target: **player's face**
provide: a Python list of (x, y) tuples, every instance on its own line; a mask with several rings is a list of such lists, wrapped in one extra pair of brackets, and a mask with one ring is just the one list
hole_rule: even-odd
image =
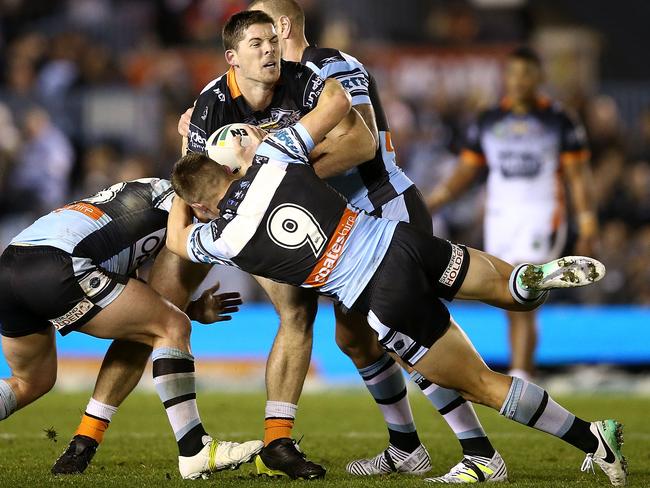
[(505, 84), (506, 94), (514, 103), (531, 100), (536, 96), (539, 85), (541, 81), (541, 73), (539, 67), (533, 63), (522, 59), (512, 59), (508, 61), (505, 72)]
[(273, 24), (254, 24), (247, 29), (243, 38), (239, 43), (236, 50), (232, 51), (232, 64), (237, 65), (241, 76), (248, 79), (262, 83), (274, 84), (280, 78), (280, 51), (278, 38)]

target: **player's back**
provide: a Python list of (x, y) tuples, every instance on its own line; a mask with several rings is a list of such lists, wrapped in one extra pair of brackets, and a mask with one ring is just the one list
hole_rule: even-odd
[(150, 257), (154, 256), (163, 247), (167, 220), (173, 194), (170, 181), (154, 178), (118, 183), (88, 198), (73, 202), (40, 218), (13, 239), (10, 244), (52, 246), (69, 253), (73, 256), (88, 258), (108, 271), (128, 275)]
[(380, 264), (392, 237), (396, 222), (372, 217), (348, 205), (342, 195), (318, 178), (308, 163), (307, 156), (314, 144), (299, 125), (283, 130), (264, 140), (258, 149), (255, 161), (243, 177), (232, 184), (218, 205), (220, 218), (207, 224), (199, 224), (191, 234), (188, 248), (192, 260), (209, 263), (233, 264), (250, 273), (298, 286), (316, 288), (320, 293), (334, 297), (350, 308)]
[(379, 95), (375, 79), (359, 61), (351, 55), (334, 49), (309, 46), (304, 50), (301, 62), (311, 69), (322, 78), (332, 78), (339, 81), (352, 98), (352, 105), (368, 104), (372, 105), (379, 136), (379, 145), (374, 158), (351, 169), (345, 174), (328, 179), (328, 183), (341, 192), (352, 204), (369, 212), (375, 210), (402, 193), (413, 184), (397, 165), (395, 150), (391, 142), (390, 129)]

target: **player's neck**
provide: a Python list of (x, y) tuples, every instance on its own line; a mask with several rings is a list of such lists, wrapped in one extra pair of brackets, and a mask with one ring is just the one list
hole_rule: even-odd
[(271, 103), (273, 98), (275, 83), (272, 84), (264, 83), (258, 81), (237, 76), (236, 79), (238, 87), (244, 98), (253, 111), (260, 111), (266, 109)]
[(301, 62), (303, 54), (306, 48), (309, 47), (309, 44), (304, 36), (294, 39), (287, 39), (283, 46), (282, 56), (284, 60), (289, 61), (297, 62)]
[(517, 100), (511, 100), (511, 110), (513, 113), (524, 114), (529, 112), (533, 110), (537, 103), (537, 95), (532, 95), (534, 96), (524, 98)]

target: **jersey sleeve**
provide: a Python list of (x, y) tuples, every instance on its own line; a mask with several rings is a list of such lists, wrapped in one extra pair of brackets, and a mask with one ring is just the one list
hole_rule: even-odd
[(560, 162), (563, 164), (568, 164), (584, 162), (588, 160), (590, 155), (587, 142), (586, 132), (581, 123), (562, 111), (560, 114), (561, 119), (560, 150)]
[[(352, 105), (367, 104), (372, 104), (369, 93), (370, 77), (364, 66), (355, 58), (340, 52), (340, 55), (325, 59), (319, 71), (322, 78), (332, 78), (338, 80), (346, 91), (350, 94), (352, 101)], [(318, 68), (314, 65), (317, 70)]]
[(281, 130), (268, 137), (261, 143), (256, 152), (256, 160), (260, 162), (260, 158), (266, 158), (277, 161), (290, 164), (295, 163), (309, 164), (308, 156), (314, 147), (314, 143), (309, 133), (302, 124), (297, 123), (292, 126)]
[(205, 92), (201, 94), (197, 100), (191, 117), (189, 129), (187, 149), (188, 152), (205, 152), (207, 139), (211, 133), (211, 129), (209, 126), (211, 118), (210, 116), (214, 103), (214, 99)]
[(298, 63), (293, 63), (290, 65), (283, 65), (282, 69), (285, 70), (285, 67), (290, 66), (287, 70), (287, 74), (290, 78), (289, 82), (295, 91), (293, 96), (297, 104), (305, 115), (315, 107), (324, 88), (324, 79), (307, 67)]
[(220, 236), (220, 218), (207, 223), (202, 223), (194, 224), (188, 238), (187, 244), (187, 254), (192, 261), (198, 263), (231, 265), (229, 249), (226, 243)]
[(484, 165), (486, 161), (481, 141), (482, 134), (481, 127), (481, 122), (479, 118), (469, 126), (466, 132), (464, 144), (460, 153), (460, 159), (462, 162), (476, 165)]

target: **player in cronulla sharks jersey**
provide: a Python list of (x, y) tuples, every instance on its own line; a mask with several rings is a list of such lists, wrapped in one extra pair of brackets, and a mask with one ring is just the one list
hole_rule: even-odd
[[(428, 233), (432, 233), (431, 218), (416, 187), (397, 165), (395, 148), (392, 143), (389, 124), (384, 112), (374, 77), (358, 59), (338, 50), (308, 45), (304, 32), (305, 14), (295, 0), (255, 0), (248, 8), (261, 10), (273, 17), (280, 40), (283, 59), (302, 62), (322, 78), (337, 79), (351, 96), (353, 107), (362, 117), (377, 141), (377, 149), (373, 158), (343, 171), (324, 171), (315, 164), (316, 173), (344, 195), (350, 203), (369, 212), (394, 220), (408, 222)], [(350, 474), (363, 476), (387, 474), (391, 472), (417, 474), (429, 471), (431, 465), (427, 450), (419, 439), (406, 392), (406, 383), (399, 368), (377, 343), (363, 316), (351, 313), (342, 315), (339, 307), (335, 307), (337, 344), (356, 366), (381, 412), (387, 427), (389, 442), (388, 447), (372, 458), (351, 460), (345, 468)], [(482, 466), (486, 458), (497, 473), (505, 471), (505, 462), (491, 444), (471, 404), (463, 401), (458, 393), (438, 386), (418, 383), (424, 394), (445, 419), (459, 441), (465, 459)], [(464, 472), (469, 468), (461, 461), (444, 476), (445, 481), (461, 482), (467, 479)]]
[[(540, 305), (551, 288), (580, 286), (592, 283), (604, 275), (605, 269), (598, 261), (584, 257), (567, 257), (541, 265), (521, 265), (515, 268), (492, 255), (436, 238), (408, 224), (371, 216), (349, 205), (341, 195), (316, 177), (308, 163), (308, 153), (330, 128), (333, 115), (314, 110), (295, 125), (263, 140), (261, 132), (250, 126), (256, 140), (248, 149), (239, 147), (244, 176), (238, 177), (200, 153), (185, 156), (175, 164), (171, 182), (180, 198), (175, 200), (169, 217), (167, 247), (179, 256), (196, 262), (217, 263), (229, 262), (247, 271), (296, 286), (310, 288), (341, 303), (345, 309), (365, 313), (381, 344), (419, 372), (421, 382), (436, 382), (463, 392), (465, 397), (500, 411), (505, 417), (555, 436), (585, 452), (587, 464), (598, 463), (614, 485), (625, 484), (626, 464), (621, 452), (622, 426), (612, 419), (587, 423), (556, 403), (542, 388), (524, 380), (495, 373), (488, 368), (457, 324), (453, 321), (440, 299), (472, 299), (510, 310), (530, 310)], [(473, 465), (474, 481), (484, 481), (486, 472)], [(502, 466), (495, 480), (506, 474)]]
[[(41, 397), (51, 389), (56, 379), (55, 329), (64, 335), (76, 330), (100, 338), (138, 342), (148, 347), (147, 356), (153, 348), (153, 376), (178, 444), (180, 473), (185, 478), (195, 478), (212, 471), (233, 467), (250, 460), (262, 447), (261, 440), (238, 444), (213, 440), (203, 428), (196, 405), (194, 383), (194, 361), (189, 348), (191, 326), (187, 316), (147, 285), (133, 278), (135, 271), (164, 246), (168, 214), (174, 194), (169, 181), (153, 178), (119, 183), (93, 196), (62, 207), (39, 219), (15, 237), (0, 258), (0, 327), (4, 355), (13, 376), (0, 380), (0, 420)], [(74, 456), (83, 450), (91, 458), (98, 444), (88, 434), (105, 430), (107, 423), (87, 411), (88, 420), (64, 455), (74, 464)], [(84, 449), (75, 450), (77, 440)]]
[[(499, 105), (480, 114), (476, 122), (468, 129), (466, 145), (461, 153), (459, 164), (449, 180), (436, 187), (427, 200), (432, 211), (461, 194), (485, 167), (488, 171), (484, 226), (484, 243), (486, 251), (512, 263), (547, 260), (558, 256), (566, 243), (567, 226), (564, 184), (568, 185), (578, 226), (578, 239), (575, 246), (577, 254), (591, 254), (597, 233), (596, 215), (590, 189), (589, 157), (584, 130), (561, 107), (538, 94), (541, 81), (541, 63), (536, 54), (528, 48), (520, 48), (509, 55), (504, 74), (506, 95)], [(528, 378), (534, 373), (534, 352), (537, 339), (535, 313), (508, 313), (511, 349), (511, 373)]]

